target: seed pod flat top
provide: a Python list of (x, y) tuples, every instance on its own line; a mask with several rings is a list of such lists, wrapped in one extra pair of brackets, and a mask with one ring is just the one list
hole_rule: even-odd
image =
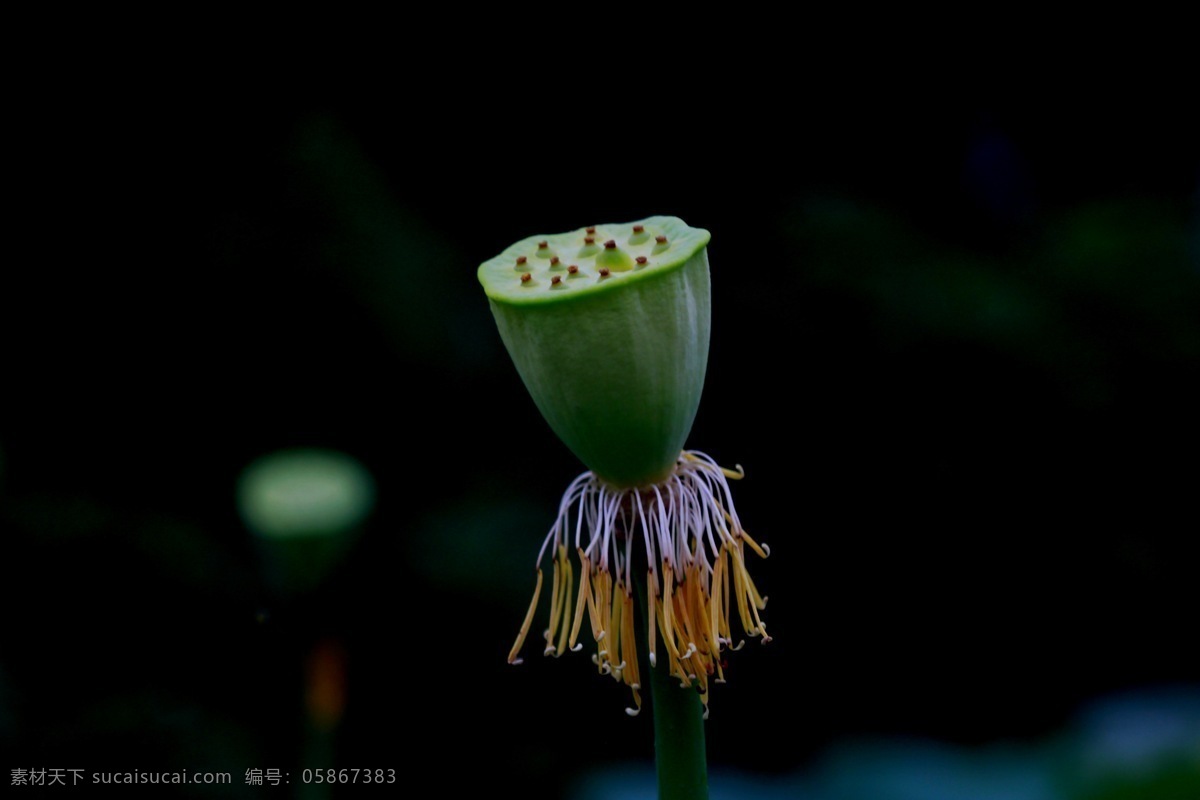
[(514, 244), (479, 267), (478, 278), (490, 300), (515, 305), (533, 305), (553, 303), (605, 293), (679, 269), (697, 252), (706, 246), (710, 238), (708, 230), (690, 227), (678, 217), (656, 216), (638, 222), (590, 226), (566, 233), (531, 236)]

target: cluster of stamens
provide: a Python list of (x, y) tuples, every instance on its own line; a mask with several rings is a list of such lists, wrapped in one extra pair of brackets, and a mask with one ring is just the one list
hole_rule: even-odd
[[(641, 709), (638, 643), (647, 646), (650, 666), (656, 668), (660, 654), (666, 656), (669, 673), (683, 685), (698, 690), (707, 717), (709, 683), (724, 683), (723, 649), (740, 650), (745, 641), (734, 642), (729, 620), (735, 607), (744, 635), (770, 641), (759, 613), (766, 606), (745, 566), (746, 547), (765, 558), (770, 548), (756, 543), (742, 527), (734, 508), (727, 478), (739, 479), (743, 472), (720, 468), (710, 457), (695, 451), (683, 452), (669, 478), (650, 488), (615, 489), (588, 471), (575, 479), (564, 495), (555, 522), (539, 552), (535, 593), (508, 661), (520, 664), (519, 652), (531, 626), (543, 584), (542, 561), (548, 551), (554, 553), (549, 625), (544, 632), (544, 655), (557, 657), (568, 650), (577, 652), (585, 646), (578, 641), (586, 611), (596, 649), (591, 659), (599, 671), (632, 688), (635, 706), (625, 711), (635, 716)], [(635, 639), (635, 616), (645, 614), (645, 640)], [(581, 569), (577, 593), (570, 550), (574, 548)], [(638, 565), (637, 595), (646, 599), (635, 603), (634, 563)], [(644, 586), (640, 579), (641, 568), (646, 569)]]
[[(515, 270), (519, 276), (520, 285), (528, 290), (543, 286), (549, 289), (564, 289), (578, 282), (582, 285), (593, 284), (630, 270), (639, 270), (652, 265), (651, 256), (658, 255), (669, 248), (669, 239), (661, 233), (653, 237), (653, 243), (643, 224), (632, 225), (632, 230), (625, 243), (627, 247), (644, 250), (647, 245), (649, 254), (638, 254), (631, 259), (622, 249), (616, 238), (609, 238), (598, 247), (595, 227), (586, 228), (579, 248), (571, 260), (584, 263), (565, 263), (548, 240), (538, 242), (532, 260), (528, 254), (515, 257)], [(545, 262), (543, 272), (549, 273), (549, 283), (538, 279), (538, 270), (532, 262)], [(605, 260), (602, 253), (608, 253), (606, 265), (599, 263)], [(552, 274), (565, 269), (567, 275)]]

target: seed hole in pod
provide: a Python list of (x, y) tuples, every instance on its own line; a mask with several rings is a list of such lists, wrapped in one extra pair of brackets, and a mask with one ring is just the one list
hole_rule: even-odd
[(599, 274), (602, 279), (607, 278), (610, 274), (610, 270), (607, 268), (602, 268), (599, 270)]
[(571, 275), (575, 275), (578, 273), (579, 269), (577, 265), (569, 265), (568, 268), (568, 273)]
[(521, 281), (523, 285), (528, 285), (531, 281), (531, 273), (525, 273), (521, 275)]
[(648, 233), (646, 233), (644, 226), (639, 224), (632, 227), (632, 234), (628, 240), (630, 245), (638, 245), (647, 241), (650, 237)]
[(636, 262), (638, 266), (645, 266), (648, 262), (647, 257), (643, 256), (636, 256)]
[(669, 248), (668, 238), (664, 235), (659, 235), (654, 238), (656, 243), (652, 251), (655, 254), (661, 253)]
[(586, 233), (590, 235), (594, 235), (597, 229), (593, 226), (586, 228)]
[(600, 248), (596, 245), (594, 236), (588, 236), (584, 238), (584, 243), (578, 253), (578, 258), (587, 258), (593, 256), (600, 251)]
[(625, 272), (634, 268), (635, 264), (634, 260), (629, 253), (619, 248), (615, 240), (610, 239), (604, 243), (604, 249), (596, 257), (596, 266), (606, 268), (613, 272)]
[(556, 287), (560, 285), (562, 281), (562, 277), (559, 275), (554, 275), (551, 280), (551, 286)]
[(562, 265), (560, 264), (560, 260), (558, 256), (555, 256), (550, 259), (550, 265), (551, 269), (562, 269)]

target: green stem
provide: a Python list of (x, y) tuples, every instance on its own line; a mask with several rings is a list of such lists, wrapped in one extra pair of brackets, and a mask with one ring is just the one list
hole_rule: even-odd
[(678, 680), (668, 675), (665, 657), (658, 667), (649, 669), (655, 732), (655, 746), (659, 793), (659, 800), (706, 800), (708, 796), (704, 725), (702, 704), (695, 689), (680, 687)]
[[(702, 703), (695, 688), (682, 688), (678, 680), (669, 674), (669, 659), (665, 651), (666, 645), (659, 639), (660, 657), (657, 667), (651, 667), (644, 649), (639, 648), (640, 674), (649, 676), (655, 735), (655, 747), (659, 800), (708, 800), (705, 734)], [(640, 570), (635, 572), (635, 604), (639, 620), (645, 620), (652, 611), (646, 606), (647, 586)], [(645, 647), (646, 631), (639, 621), (636, 634)]]

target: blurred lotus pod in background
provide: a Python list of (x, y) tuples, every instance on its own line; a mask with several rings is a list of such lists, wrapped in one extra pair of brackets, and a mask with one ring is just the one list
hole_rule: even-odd
[(374, 508), (375, 486), (373, 478), (363, 465), (349, 455), (337, 451), (313, 449), (291, 449), (278, 451), (257, 459), (244, 470), (238, 481), (237, 502), (241, 519), (260, 545), (270, 580), (285, 595), (305, 591), (317, 585), (340, 559), (358, 534), (361, 525)]

